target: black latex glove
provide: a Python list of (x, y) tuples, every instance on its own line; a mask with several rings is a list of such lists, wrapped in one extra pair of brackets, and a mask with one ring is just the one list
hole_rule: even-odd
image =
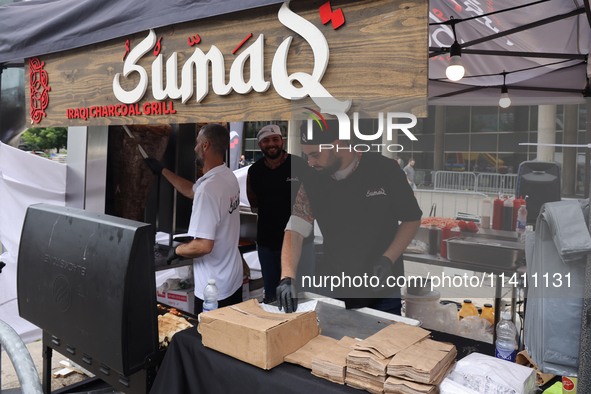
[(150, 169), (154, 174), (159, 175), (162, 173), (163, 167), (161, 163), (157, 160), (153, 158), (145, 158), (144, 160)]
[(387, 281), (388, 277), (393, 276), (393, 263), (388, 257), (384, 256), (380, 256), (378, 260), (374, 262), (373, 267), (373, 275), (379, 278), (379, 283), (378, 287), (372, 288), (374, 292), (379, 292), (387, 288)]
[(283, 278), (276, 289), (276, 293), (277, 297), (279, 310), (285, 309), (286, 313), (292, 313), (296, 311), (298, 302), (297, 296), (297, 292), (295, 286), (295, 280), (292, 284), (292, 278)]
[(167, 259), (167, 264), (170, 265), (173, 260), (182, 257), (176, 253), (176, 246), (169, 251)]
[(0, 273), (1, 273), (3, 268), (4, 268), (6, 264), (4, 262), (0, 261)]

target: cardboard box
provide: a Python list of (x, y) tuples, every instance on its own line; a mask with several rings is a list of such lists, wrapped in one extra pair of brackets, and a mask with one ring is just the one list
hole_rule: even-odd
[(194, 313), (194, 288), (178, 290), (168, 290), (163, 292), (157, 291), (157, 301), (168, 305), (177, 309), (185, 311), (190, 313)]
[(525, 349), (517, 354), (515, 362), (516, 364), (525, 366), (536, 370), (537, 381), (539, 385), (544, 385), (556, 375), (548, 374), (540, 372), (536, 364), (532, 360)]
[(293, 353), (319, 334), (319, 328), (317, 322), (317, 316), (315, 311), (287, 314), (277, 314), (263, 311), (256, 300), (251, 300), (235, 305), (207, 312), (201, 314), (198, 329), (202, 336), (203, 345), (266, 370), (270, 369), (282, 363), (287, 355)]

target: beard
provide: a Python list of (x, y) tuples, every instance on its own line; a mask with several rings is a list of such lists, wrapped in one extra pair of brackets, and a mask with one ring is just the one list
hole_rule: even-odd
[(274, 153), (270, 153), (270, 149), (268, 148), (262, 151), (265, 157), (266, 157), (271, 160), (274, 160), (278, 158), (283, 152), (282, 147), (278, 146), (271, 147), (276, 149)]
[(196, 153), (195, 158), (195, 166), (198, 167), (203, 167), (204, 165), (204, 161), (202, 156), (198, 153)]
[(322, 167), (316, 166), (314, 166), (315, 169), (319, 174), (324, 175), (330, 176), (334, 174), (335, 172), (339, 170), (342, 165), (342, 158), (335, 155), (331, 151), (331, 156), (330, 156), (326, 166)]

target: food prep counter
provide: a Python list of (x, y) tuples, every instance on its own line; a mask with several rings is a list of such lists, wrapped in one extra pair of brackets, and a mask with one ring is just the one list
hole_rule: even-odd
[[(266, 371), (203, 346), (201, 342), (201, 336), (195, 328), (190, 328), (175, 335), (155, 380), (151, 394), (218, 393), (244, 392), (253, 393), (272, 393), (276, 392), (287, 393), (358, 393), (363, 392), (345, 385), (340, 385), (312, 375), (310, 370), (294, 364), (284, 363), (270, 370)], [(338, 339), (345, 335), (364, 339), (392, 323), (391, 319), (375, 316), (359, 311), (345, 309), (344, 307), (321, 301), (316, 310), (323, 335)], [(486, 343), (439, 332), (432, 331), (433, 340), (450, 342), (456, 345), (459, 359), (472, 352), (478, 352), (489, 355), (494, 355), (494, 346)], [(389, 315), (395, 319), (400, 316)]]

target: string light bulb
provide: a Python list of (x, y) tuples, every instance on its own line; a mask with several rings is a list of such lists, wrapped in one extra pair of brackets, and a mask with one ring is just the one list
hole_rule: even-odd
[(503, 84), (501, 90), (501, 96), (499, 102), (499, 106), (502, 108), (508, 108), (511, 104), (511, 100), (508, 94), (508, 90), (505, 81), (506, 73), (504, 70), (503, 75)]
[(448, 79), (455, 82), (461, 80), (465, 73), (465, 69), (462, 64), (461, 57), (461, 47), (459, 43), (455, 40), (451, 47), (450, 54), (451, 55), (450, 62), (446, 70), (446, 75)]

